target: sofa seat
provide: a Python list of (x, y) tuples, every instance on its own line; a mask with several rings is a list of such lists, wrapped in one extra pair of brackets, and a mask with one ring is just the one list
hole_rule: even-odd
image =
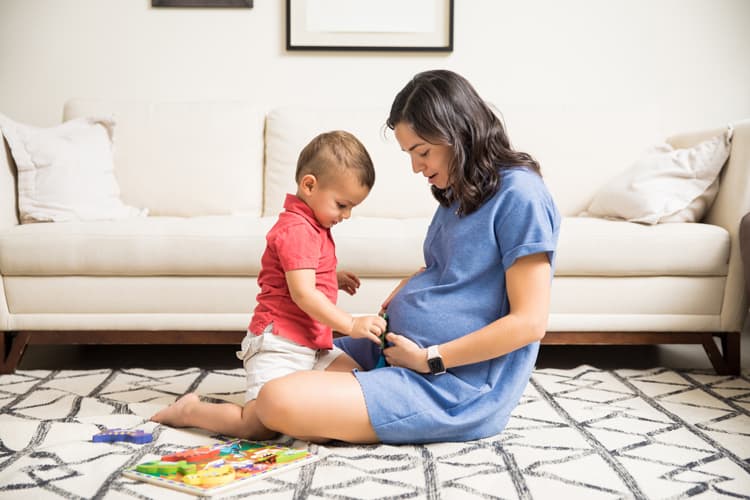
[[(108, 222), (30, 224), (14, 226), (0, 237), (0, 263), (9, 309), (16, 313), (19, 324), (63, 314), (127, 314), (133, 329), (152, 314), (175, 314), (232, 315), (235, 325), (243, 325), (254, 307), (260, 259), (265, 246), (265, 235), (277, 217), (204, 216), (200, 217), (147, 217)], [(551, 305), (551, 329), (561, 330), (569, 323), (578, 325), (578, 330), (599, 329), (606, 324), (632, 330), (636, 316), (655, 330), (709, 330), (718, 328), (729, 253), (729, 235), (722, 227), (704, 224), (666, 224), (651, 226), (589, 218), (567, 217), (563, 219)], [(342, 306), (357, 313), (377, 312), (380, 304), (400, 278), (423, 266), (422, 243), (430, 218), (407, 219), (356, 217), (334, 228), (340, 267), (355, 272), (363, 279), (362, 294), (352, 297), (341, 294)], [(661, 317), (660, 327), (653, 325)]]
[(727, 273), (731, 243), (729, 232), (721, 226), (696, 223), (690, 224), (668, 223), (649, 226), (635, 223), (583, 217), (564, 217), (562, 223), (555, 272), (557, 276), (718, 276), (726, 277)]

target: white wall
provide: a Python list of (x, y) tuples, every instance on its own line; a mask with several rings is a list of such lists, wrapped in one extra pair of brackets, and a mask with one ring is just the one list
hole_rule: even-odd
[[(750, 117), (750, 0), (455, 0), (455, 50), (449, 54), (385, 53), (285, 52), (283, 0), (255, 0), (253, 9), (194, 9), (150, 8), (150, 0), (0, 0), (0, 111), (17, 120), (38, 125), (59, 123), (64, 101), (71, 97), (184, 100), (201, 99), (244, 99), (265, 107), (298, 103), (345, 106), (389, 106), (394, 95), (416, 71), (439, 67), (456, 70), (471, 80), (483, 96), (501, 109), (515, 145), (537, 155), (564, 211), (580, 209), (581, 199), (564, 194), (574, 190), (590, 192), (612, 173), (598, 167), (605, 162), (625, 166), (646, 146), (674, 132), (721, 126), (727, 122)], [(571, 176), (567, 167), (574, 163), (585, 163), (584, 175)]]

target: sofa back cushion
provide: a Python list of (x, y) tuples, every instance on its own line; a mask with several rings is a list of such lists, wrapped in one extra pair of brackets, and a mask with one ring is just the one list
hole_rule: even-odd
[(314, 137), (320, 133), (332, 130), (345, 130), (352, 133), (364, 144), (373, 160), (376, 172), (376, 182), (370, 194), (361, 205), (354, 209), (353, 215), (357, 217), (389, 217), (402, 218), (431, 216), (437, 205), (424, 178), (412, 172), (409, 156), (401, 150), (391, 131), (384, 126), (389, 112), (385, 109), (342, 109), (285, 107), (274, 109), (268, 114), (266, 124), (266, 163), (264, 215), (274, 215), (281, 211), (285, 194), (296, 192), (296, 185), (294, 177), (298, 155), (304, 146)]
[(263, 113), (242, 102), (152, 102), (72, 100), (65, 104), (64, 120), (85, 116), (105, 116), (114, 119), (114, 164), (123, 202), (129, 205), (148, 208), (150, 215), (185, 216), (236, 214), (260, 215), (262, 205), (263, 125)]

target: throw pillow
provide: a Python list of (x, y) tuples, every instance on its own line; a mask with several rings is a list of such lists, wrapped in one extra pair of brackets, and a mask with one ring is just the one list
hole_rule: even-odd
[(45, 221), (63, 222), (70, 221), (111, 220), (146, 214), (147, 211), (124, 205), (119, 196), (120, 191), (115, 176), (112, 150), (114, 123), (109, 119), (86, 118), (71, 120), (50, 128), (43, 128), (17, 123), (0, 113), (0, 130), (7, 140), (18, 172), (17, 183), (19, 211), (22, 223)]
[(686, 149), (676, 149), (667, 143), (654, 147), (625, 171), (611, 180), (596, 193), (586, 210), (579, 215), (625, 220), (648, 224), (655, 224), (663, 222), (694, 222), (702, 219), (718, 192), (719, 174), (729, 155), (732, 130), (730, 126), (725, 132)]

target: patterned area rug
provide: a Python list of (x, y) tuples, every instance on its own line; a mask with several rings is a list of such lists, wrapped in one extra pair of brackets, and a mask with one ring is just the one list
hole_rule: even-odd
[[(424, 499), (565, 498), (750, 498), (750, 379), (697, 372), (678, 372), (665, 369), (605, 371), (584, 365), (572, 370), (537, 369), (508, 426), (501, 435), (477, 441), (416, 446), (392, 446), (308, 445), (325, 457), (318, 462), (255, 482), (233, 495), (280, 499), (318, 499), (411, 498)], [(162, 371), (129, 369), (82, 371), (24, 371), (0, 377), (0, 498), (154, 498), (189, 498), (184, 494), (122, 477), (121, 469), (186, 447), (210, 443), (221, 437), (189, 429), (171, 429), (148, 422), (147, 417), (185, 392), (194, 391), (209, 399), (241, 402), (245, 375), (241, 370), (211, 371), (196, 369)], [(91, 443), (91, 436), (106, 428), (142, 429), (155, 434), (153, 443)]]

